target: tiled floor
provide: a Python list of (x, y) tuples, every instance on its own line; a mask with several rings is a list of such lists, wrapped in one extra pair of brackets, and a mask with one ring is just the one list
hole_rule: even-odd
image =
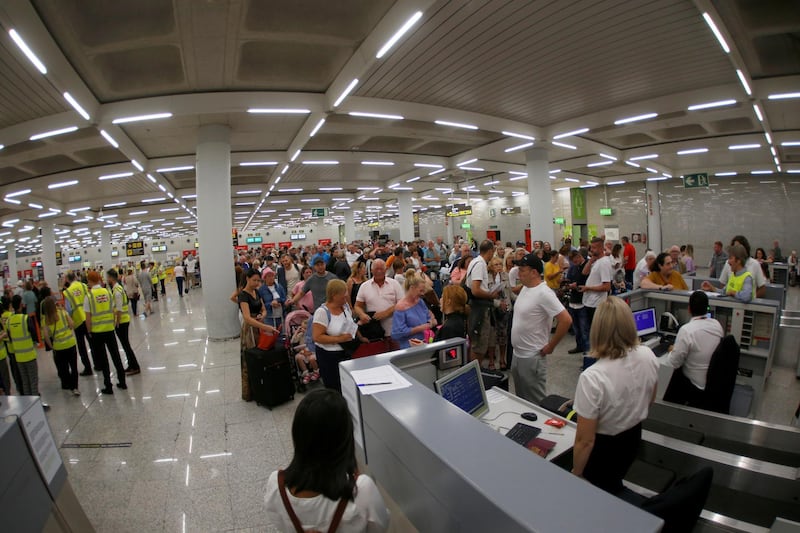
[[(40, 351), (41, 392), (52, 407), (48, 418), (59, 445), (131, 443), (127, 448), (61, 448), (71, 482), (91, 521), (99, 532), (276, 531), (266, 521), (263, 505), (264, 484), (271, 471), (287, 464), (291, 456), (290, 424), (299, 398), (272, 411), (240, 400), (239, 341), (207, 342), (201, 289), (178, 299), (173, 285), (168, 285), (169, 298), (158, 303), (157, 313), (145, 319), (134, 319), (130, 338), (143, 368), (142, 374), (128, 378), (128, 391), (117, 390), (114, 396), (99, 396), (100, 376), (79, 378), (83, 395), (78, 399), (61, 390), (50, 355)], [(800, 388), (792, 369), (775, 369), (767, 390), (763, 419), (784, 424), (800, 399)], [(550, 359), (548, 391), (572, 397), (581, 360), (566, 353), (574, 340), (568, 336)], [(800, 289), (791, 289), (790, 305), (796, 308)]]

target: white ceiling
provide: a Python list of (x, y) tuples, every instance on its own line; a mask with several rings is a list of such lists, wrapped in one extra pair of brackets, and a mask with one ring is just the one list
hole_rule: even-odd
[[(330, 207), (334, 224), (346, 206), (365, 219), (368, 207), (393, 205), (397, 187), (412, 188), (419, 210), (440, 209), (460, 190), (471, 185), (471, 199), (486, 198), (490, 186), (507, 195), (525, 190), (525, 180), (513, 179), (525, 170), (524, 149), (508, 150), (530, 141), (504, 132), (535, 137), (534, 145), (548, 148), (553, 188), (601, 185), (701, 172), (757, 180), (763, 170), (783, 179), (800, 168), (800, 97), (769, 99), (771, 95), (800, 93), (800, 4), (791, 0), (588, 0), (569, 2), (537, 0), (371, 0), (268, 2), (253, 0), (111, 2), (100, 0), (19, 0), (0, 3), (0, 146), (0, 198), (30, 188), (31, 192), (0, 202), (6, 244), (44, 217), (63, 229), (107, 227), (119, 235), (161, 217), (143, 232), (162, 237), (194, 232), (195, 148), (200, 126), (223, 123), (231, 128), (232, 223), (240, 228), (274, 227), (273, 216), (284, 213), (281, 225), (301, 224), (310, 206)], [(48, 69), (42, 75), (11, 39), (13, 28)], [(417, 10), (422, 15), (382, 58), (375, 55)], [(167, 118), (114, 125), (115, 118), (170, 112)], [(305, 109), (303, 114), (253, 114), (251, 108)], [(68, 127), (78, 128), (71, 133), (30, 141), (32, 135)], [(703, 15), (713, 20), (731, 51), (725, 53)], [(731, 99), (730, 105), (692, 111), (689, 106)], [(83, 119), (62, 94), (67, 91), (90, 116)], [(618, 120), (649, 113), (656, 117), (620, 125)], [(403, 119), (351, 116), (350, 112), (395, 115)], [(355, 78), (359, 80), (339, 105), (333, 105)], [(436, 124), (436, 120), (472, 125), (471, 129)], [(101, 175), (132, 174), (100, 181)], [(247, 162), (273, 162), (269, 165), (243, 166)], [(558, 134), (588, 130), (556, 140)], [(99, 212), (117, 217), (98, 221)], [(753, 94), (746, 93), (737, 69)], [(323, 160), (339, 164), (308, 165)]]

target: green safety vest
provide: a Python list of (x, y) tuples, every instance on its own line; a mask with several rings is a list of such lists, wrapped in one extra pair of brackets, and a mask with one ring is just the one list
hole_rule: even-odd
[(158, 271), (158, 279), (160, 280), (164, 280), (166, 277), (166, 272), (164, 268), (162, 267), (160, 267)]
[(109, 332), (114, 331), (114, 316), (112, 306), (112, 298), (111, 293), (107, 289), (100, 287), (96, 287), (90, 290), (89, 299), (91, 314), (91, 333)]
[(151, 271), (150, 274), (152, 286), (158, 284), (158, 276), (157, 271)]
[[(119, 311), (121, 312), (120, 321), (121, 324), (128, 323), (130, 322), (129, 308), (128, 303), (128, 298), (126, 293), (124, 289), (120, 283), (116, 283), (113, 289), (113, 293), (120, 292), (122, 299), (122, 307)], [(114, 301), (116, 305), (116, 297)]]
[(8, 324), (8, 328), (17, 362), (20, 363), (29, 362), (35, 360), (37, 356), (36, 349), (31, 335), (28, 328), (27, 321), (28, 317), (24, 314), (18, 313), (12, 315), (9, 319)]
[[(743, 288), (745, 281), (748, 276), (752, 278), (752, 274), (744, 268), (737, 274), (731, 273), (726, 286), (726, 293), (733, 291), (738, 294)], [(756, 287), (753, 283), (753, 290), (751, 293), (751, 301), (754, 296)]]
[(75, 327), (78, 327), (85, 322), (86, 316), (83, 307), (84, 300), (88, 294), (88, 289), (84, 284), (76, 280), (62, 293), (69, 302), (71, 307), (71, 316)]
[(57, 315), (57, 322), (53, 325), (48, 325), (53, 331), (53, 349), (57, 351), (65, 350), (74, 346), (76, 346), (76, 338), (73, 331), (69, 326), (66, 313), (62, 310), (58, 308)]

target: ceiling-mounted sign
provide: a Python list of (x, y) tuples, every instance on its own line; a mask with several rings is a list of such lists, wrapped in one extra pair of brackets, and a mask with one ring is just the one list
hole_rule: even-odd
[(521, 207), (517, 206), (515, 207), (505, 207), (500, 210), (501, 214), (503, 215), (520, 214), (521, 212)]
[(564, 225), (565, 223), (565, 219), (562, 217), (558, 217), (554, 218), (554, 223), (558, 225)]
[(369, 227), (379, 227), (380, 223), (376, 221), (375, 222), (371, 222), (366, 225)]
[(571, 216), (573, 224), (583, 224), (587, 221), (586, 198), (586, 193), (585, 189), (575, 188), (571, 188), (570, 191)]
[(256, 237), (247, 237), (246, 239), (246, 243), (249, 244), (253, 244), (262, 243), (262, 237), (258, 236)]
[(314, 217), (325, 217), (326, 215), (326, 208), (312, 208), (311, 211), (311, 216)]
[(470, 215), (472, 214), (472, 209), (470, 205), (462, 204), (456, 204), (446, 209), (446, 216), (450, 217), (454, 217)]
[(61, 251), (57, 251), (55, 252), (56, 262), (57, 266), (62, 266), (63, 262), (62, 252)]
[(236, 228), (232, 228), (232, 245), (235, 247), (239, 246), (238, 231)]
[(278, 243), (279, 248), (289, 248), (293, 245), (291, 241), (282, 241)]
[(138, 240), (134, 241), (130, 241), (126, 242), (126, 256), (130, 257), (135, 256), (140, 256), (144, 255), (144, 246), (142, 240)]
[(684, 183), (684, 188), (690, 188), (709, 187), (708, 173), (697, 173), (695, 174), (688, 174), (683, 177)]
[(601, 208), (600, 211), (600, 215), (603, 216), (612, 216), (613, 214), (613, 209), (611, 208)]

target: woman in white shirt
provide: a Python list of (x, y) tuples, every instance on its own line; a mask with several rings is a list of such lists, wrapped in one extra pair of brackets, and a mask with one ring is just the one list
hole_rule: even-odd
[(355, 456), (352, 419), (342, 395), (330, 389), (320, 389), (308, 393), (300, 403), (295, 413), (292, 428), (294, 455), (287, 469), (273, 472), (268, 479), (265, 501), (270, 522), (281, 531), (333, 531), (332, 525), (336, 516), (341, 517), (335, 530), (339, 533), (382, 532), (388, 530), (389, 516), (385, 504), (374, 482), (367, 476), (358, 474)]
[(573, 452), (573, 473), (612, 494), (618, 494), (623, 489), (622, 480), (636, 456), (641, 439), (642, 423), (656, 394), (658, 362), (652, 350), (639, 344), (635, 323), (630, 309), (624, 301), (616, 297), (610, 296), (598, 306), (593, 319), (590, 334), (590, 344), (597, 362), (583, 372), (579, 378), (573, 407), (579, 416)]
[(341, 392), (341, 388), (338, 367), (339, 362), (350, 358), (340, 343), (349, 343), (356, 338), (357, 326), (353, 320), (353, 316), (347, 301), (347, 288), (344, 281), (336, 279), (328, 282), (326, 289), (326, 302), (316, 310), (313, 316), (312, 335), (321, 376), (326, 387)]

